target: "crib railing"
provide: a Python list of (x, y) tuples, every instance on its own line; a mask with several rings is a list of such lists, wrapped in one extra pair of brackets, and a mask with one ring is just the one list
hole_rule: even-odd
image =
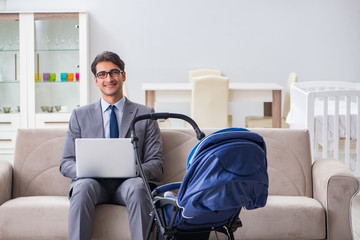
[[(309, 130), (313, 162), (317, 158), (333, 158), (343, 160), (348, 167), (358, 176), (360, 176), (360, 119), (359, 115), (360, 111), (360, 89), (358, 84), (338, 82), (309, 82), (294, 84), (291, 89), (291, 114), (294, 114), (293, 118), (293, 122), (289, 122), (291, 128), (304, 128)], [(305, 115), (305, 121), (297, 120), (300, 118), (304, 118)], [(321, 125), (322, 130), (317, 129)], [(329, 133), (329, 127), (332, 132)], [(320, 131), (321, 136), (318, 136)]]
[[(347, 166), (359, 174), (360, 166), (360, 141), (358, 141), (360, 134), (360, 118), (358, 116), (360, 103), (359, 102), (360, 96), (358, 91), (348, 91), (343, 90), (339, 91), (335, 91), (315, 92), (314, 101), (318, 100), (323, 101), (322, 118), (323, 123), (322, 126), (322, 158), (327, 158), (331, 157), (337, 159), (342, 159), (341, 154), (343, 152), (343, 158), (346, 166)], [(344, 137), (339, 135), (340, 129), (340, 101), (345, 101), (345, 112), (343, 112), (345, 120), (345, 133)], [(333, 136), (331, 141), (329, 141), (330, 138), (328, 129), (329, 127), (329, 112), (330, 104), (334, 104), (333, 109), (334, 109), (333, 120)], [(315, 143), (315, 150), (314, 155), (315, 157), (319, 155), (319, 144)], [(351, 113), (351, 106), (352, 102), (358, 108), (356, 113)], [(356, 141), (355, 149), (351, 150), (351, 140)], [(340, 147), (340, 141), (344, 141), (344, 147)], [(351, 166), (351, 160), (354, 160), (356, 166)], [(352, 124), (356, 126), (353, 130), (351, 122), (355, 120), (356, 122)], [(333, 144), (333, 148), (329, 148), (329, 142)], [(351, 134), (351, 131), (356, 131), (355, 134)], [(350, 116), (354, 115), (353, 120)], [(353, 137), (351, 139), (351, 135), (356, 135)], [(328, 101), (334, 101), (331, 103)]]

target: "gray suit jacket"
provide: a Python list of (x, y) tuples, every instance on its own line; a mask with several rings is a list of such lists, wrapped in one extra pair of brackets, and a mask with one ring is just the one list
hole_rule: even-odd
[[(75, 109), (71, 115), (60, 165), (60, 172), (65, 176), (70, 178), (74, 181), (78, 179), (76, 175), (75, 141), (76, 138), (104, 138), (104, 129), (101, 105), (100, 101)], [(138, 144), (139, 154), (144, 172), (148, 180), (156, 184), (160, 182), (160, 177), (163, 172), (163, 166), (164, 160), (163, 155), (162, 144), (159, 127), (156, 121), (147, 119), (140, 121), (135, 124), (135, 132), (139, 139)], [(155, 111), (153, 109), (130, 101), (126, 99), (124, 107), (123, 116), (120, 123), (119, 138), (130, 137), (130, 124), (134, 117), (143, 114), (148, 114)]]

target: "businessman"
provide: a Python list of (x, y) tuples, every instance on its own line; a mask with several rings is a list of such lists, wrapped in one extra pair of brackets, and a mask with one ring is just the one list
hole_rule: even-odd
[[(129, 101), (123, 94), (123, 84), (126, 79), (125, 64), (115, 52), (103, 52), (95, 57), (91, 65), (95, 83), (102, 93), (100, 101), (75, 109), (71, 115), (60, 166), (60, 170), (63, 175), (72, 179), (69, 191), (70, 204), (69, 217), (69, 240), (90, 240), (92, 231), (93, 218), (96, 205), (108, 203), (122, 205), (126, 205), (131, 235), (132, 240), (141, 240), (145, 238), (146, 230), (150, 220), (149, 213), (151, 209), (150, 201), (145, 191), (145, 187), (141, 178), (118, 179), (78, 178), (76, 174), (75, 139), (80, 138), (106, 138), (113, 137), (115, 127), (115, 137), (125, 138), (130, 136), (129, 128), (131, 122), (135, 116), (152, 113), (154, 109)], [(157, 122), (152, 120), (138, 121), (135, 127), (136, 133), (139, 138), (138, 146), (144, 172), (151, 185), (158, 183), (163, 170), (163, 158), (161, 137)], [(116, 116), (117, 121), (115, 125), (110, 119)]]

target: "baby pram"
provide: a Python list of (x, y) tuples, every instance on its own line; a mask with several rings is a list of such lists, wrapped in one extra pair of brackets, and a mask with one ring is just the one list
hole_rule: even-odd
[[(263, 138), (258, 134), (242, 129), (234, 128), (224, 129), (211, 134), (205, 138), (205, 134), (201, 132), (196, 123), (190, 118), (182, 114), (164, 113), (154, 113), (136, 117), (133, 121), (131, 127), (131, 135), (136, 155), (139, 174), (143, 179), (152, 204), (152, 220), (147, 232), (147, 240), (157, 226), (157, 234), (164, 237), (159, 239), (208, 239), (210, 231), (215, 231), (225, 233), (229, 239), (234, 239), (233, 233), (237, 228), (242, 226), (239, 216), (241, 208), (245, 208), (249, 210), (265, 206), (268, 193), (268, 183), (266, 149)], [(187, 170), (182, 182), (164, 185), (156, 188), (152, 192), (144, 175), (137, 152), (137, 139), (134, 128), (135, 122), (146, 119), (166, 119), (169, 118), (178, 118), (189, 122), (193, 127), (200, 142), (194, 147), (188, 157)], [(171, 191), (178, 190), (177, 197), (173, 196)]]

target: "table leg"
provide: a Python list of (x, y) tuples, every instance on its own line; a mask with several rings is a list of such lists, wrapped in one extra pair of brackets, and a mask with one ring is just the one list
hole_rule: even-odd
[(154, 108), (155, 104), (155, 91), (153, 90), (146, 90), (145, 93), (145, 105), (150, 107)]
[(272, 102), (264, 102), (264, 114), (262, 115), (267, 116), (272, 116)]
[(272, 127), (275, 128), (281, 128), (281, 90), (273, 90), (272, 93)]

